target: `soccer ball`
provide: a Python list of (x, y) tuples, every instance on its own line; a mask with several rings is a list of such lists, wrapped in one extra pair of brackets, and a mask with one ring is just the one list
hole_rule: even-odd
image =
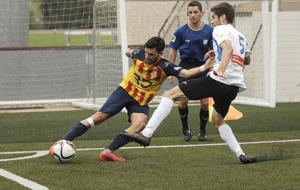
[(67, 162), (71, 160), (75, 155), (75, 148), (74, 144), (70, 141), (64, 140), (60, 140), (58, 141), (52, 145), (50, 149), (49, 148), (49, 153), (50, 157), (54, 158), (60, 162)]

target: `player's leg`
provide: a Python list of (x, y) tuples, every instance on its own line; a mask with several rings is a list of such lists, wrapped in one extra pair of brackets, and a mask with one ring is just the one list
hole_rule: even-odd
[(209, 87), (210, 83), (208, 83), (209, 78), (205, 77), (205, 78), (194, 79), (190, 80), (185, 83), (182, 83), (175, 87), (169, 90), (164, 93), (159, 105), (158, 106), (147, 124), (145, 128), (141, 133), (132, 135), (127, 135), (140, 144), (144, 146), (149, 146), (150, 142), (150, 138), (163, 120), (166, 118), (171, 111), (174, 103), (174, 101), (180, 101), (188, 97), (190, 99), (194, 100), (198, 100), (209, 96), (210, 91), (208, 87)]
[(119, 87), (114, 91), (101, 108), (101, 109), (90, 117), (83, 120), (79, 122), (64, 135), (63, 139), (66, 140), (72, 141), (73, 140), (79, 136), (83, 135), (86, 132), (91, 128), (103, 122), (112, 116), (118, 113), (122, 110), (124, 106), (124, 101), (123, 103), (124, 97), (126, 92)]
[[(188, 106), (188, 99), (186, 98), (181, 101), (177, 102), (178, 104), (178, 110), (180, 117), (182, 129), (183, 137), (186, 142), (190, 141), (192, 138), (191, 130), (188, 124), (188, 111), (189, 113)], [(180, 84), (186, 81), (188, 79), (183, 78), (179, 78), (178, 80), (179, 84)], [(186, 68), (186, 66), (188, 63), (183, 62), (185, 61), (181, 61), (180, 66), (184, 68)]]
[(140, 131), (144, 128), (146, 124), (148, 119), (149, 107), (147, 106), (143, 106), (139, 105), (136, 101), (132, 99), (131, 102), (133, 102), (126, 106), (127, 112), (128, 110), (129, 121), (131, 122), (131, 126), (117, 135), (113, 140), (99, 155), (99, 160), (104, 161), (108, 160), (113, 161), (117, 161), (122, 162), (126, 161), (126, 159), (116, 155), (117, 154), (113, 153), (121, 147), (132, 141), (133, 139), (128, 137), (126, 134), (132, 134), (136, 133)]
[[(256, 161), (254, 158), (246, 157), (245, 154), (239, 144), (231, 128), (228, 124), (224, 122), (224, 119), (227, 113), (232, 100), (236, 97), (237, 91), (237, 89), (229, 89), (233, 87), (231, 87), (227, 85), (223, 85), (223, 91), (221, 92), (220, 90), (219, 96), (215, 98), (214, 99), (215, 102), (213, 111), (212, 116), (212, 123), (215, 128), (217, 128), (221, 137), (229, 147), (229, 148), (237, 157), (241, 162), (242, 163), (246, 164), (248, 163), (252, 163)], [(221, 93), (224, 93), (223, 96)]]
[(215, 128), (217, 128), (219, 132), (221, 137), (227, 144), (232, 152), (238, 157), (242, 154), (244, 154), (244, 153), (239, 144), (237, 140), (232, 131), (232, 130), (228, 124), (224, 122), (223, 116), (221, 115), (214, 109), (212, 115), (212, 123)]
[(201, 141), (205, 141), (206, 139), (206, 126), (208, 121), (209, 115), (209, 110), (208, 112), (209, 106), (209, 99), (207, 98), (205, 98), (200, 100), (201, 108), (199, 113), (200, 125), (198, 132), (198, 140)]
[(101, 112), (97, 111), (99, 112), (94, 113), (92, 116), (85, 119), (79, 122), (64, 135), (63, 139), (66, 140), (71, 141), (87, 132), (90, 128), (94, 127), (98, 124), (103, 122), (109, 118), (110, 116), (109, 114)]
[(144, 136), (148, 138), (150, 138), (163, 120), (168, 116), (171, 111), (173, 107), (174, 101), (180, 101), (186, 98), (186, 97), (179, 87), (177, 86), (173, 88), (172, 89), (165, 92), (164, 93), (158, 106), (151, 117), (147, 124), (145, 128), (141, 133)]
[(132, 113), (130, 117), (131, 122), (131, 126), (124, 131), (123, 131), (115, 137), (111, 144), (108, 145), (99, 155), (99, 160), (102, 161), (107, 161), (107, 160), (111, 161), (115, 161), (122, 162), (126, 161), (126, 159), (122, 157), (115, 154), (114, 152), (120, 148), (121, 147), (127, 144), (132, 141), (132, 139), (127, 137), (124, 133), (128, 133), (133, 134), (138, 132), (142, 130), (145, 126), (147, 122), (147, 115), (146, 115), (142, 113)]
[(180, 117), (182, 129), (182, 131), (184, 139), (186, 142), (191, 140), (192, 138), (191, 130), (188, 124), (188, 111), (189, 113), (188, 106), (188, 99), (186, 98), (187, 99), (178, 102), (178, 109)]

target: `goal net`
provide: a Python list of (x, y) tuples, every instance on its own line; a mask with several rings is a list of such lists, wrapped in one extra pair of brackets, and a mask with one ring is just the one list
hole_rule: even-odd
[[(140, 47), (152, 36), (159, 35), (169, 44), (173, 32), (180, 26), (187, 22), (186, 8), (188, 1), (182, 0), (150, 0), (144, 1), (136, 0), (17, 0), (15, 1), (3, 1), (0, 8), (0, 33), (0, 108), (7, 108), (39, 106), (46, 104), (71, 103), (78, 106), (93, 108), (97, 109), (119, 84), (131, 63), (124, 54), (127, 47), (133, 48)], [(273, 48), (270, 38), (276, 40), (271, 28), (274, 19), (269, 9), (274, 4), (267, 1), (226, 1), (235, 7), (236, 12), (235, 27), (247, 36), (252, 52), (252, 60), (251, 65), (245, 68), (245, 78), (248, 90), (239, 94), (236, 102), (264, 106), (275, 106), (275, 100), (274, 83), (276, 83), (272, 59), (274, 59)], [(220, 1), (200, 1), (205, 12), (203, 21), (208, 23), (210, 19), (210, 13), (209, 8)], [(160, 91), (159, 96), (165, 90), (175, 86), (166, 81)], [(169, 50), (168, 46), (163, 54), (167, 57)], [(159, 97), (151, 103), (156, 103)]]
[(0, 14), (0, 83), (0, 109), (43, 107), (46, 105), (61, 104), (68, 104), (73, 101), (88, 98), (91, 94), (91, 89), (93, 58), (92, 38), (93, 20), (93, 8), (94, 0), (15, 0), (11, 1), (1, 1)]
[[(128, 66), (128, 60), (122, 58), (122, 46), (135, 47), (140, 47), (152, 36), (158, 35), (164, 38), (167, 44), (170, 42), (173, 32), (180, 26), (187, 22), (186, 10), (188, 1), (156, 0), (143, 1), (139, 0), (112, 0), (108, 1), (104, 0), (96, 0), (94, 4), (94, 14), (95, 62), (95, 97), (108, 96), (121, 80), (122, 75), (121, 71), (127, 70), (123, 68)], [(245, 68), (245, 80), (248, 88), (246, 91), (239, 94), (235, 102), (245, 104), (268, 106), (274, 107), (274, 103), (270, 101), (275, 94), (271, 92), (270, 86), (272, 77), (270, 71), (270, 41), (271, 35), (270, 30), (271, 24), (270, 20), (269, 3), (266, 1), (226, 1), (234, 6), (236, 12), (234, 26), (245, 35), (248, 40), (252, 53), (252, 60), (251, 65)], [(203, 19), (204, 22), (209, 23), (210, 19), (210, 7), (221, 1), (200, 1), (205, 12)], [(173, 87), (166, 81), (160, 92)], [(168, 47), (164, 53), (167, 58), (169, 49)]]

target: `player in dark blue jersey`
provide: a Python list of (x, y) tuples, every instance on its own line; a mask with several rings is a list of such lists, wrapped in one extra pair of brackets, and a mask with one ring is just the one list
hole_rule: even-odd
[[(179, 50), (181, 60), (178, 66), (188, 69), (200, 66), (205, 63), (204, 55), (212, 48), (212, 34), (213, 28), (207, 24), (201, 21), (203, 15), (202, 6), (200, 2), (196, 1), (191, 1), (187, 7), (187, 15), (189, 19), (188, 23), (178, 28), (175, 32), (170, 43), (170, 48), (169, 59), (170, 63), (175, 63), (176, 58), (177, 54), (177, 50)], [(182, 125), (182, 130), (185, 141), (190, 141), (192, 137), (191, 131), (188, 122), (188, 101), (187, 99), (178, 103), (178, 107)], [(198, 132), (198, 140), (202, 141), (206, 140), (206, 127), (208, 119), (208, 98), (200, 100), (201, 108), (199, 114), (200, 122), (200, 126)], [(180, 78), (179, 83), (185, 82), (187, 79)], [(199, 77), (203, 77), (208, 73), (202, 73)]]

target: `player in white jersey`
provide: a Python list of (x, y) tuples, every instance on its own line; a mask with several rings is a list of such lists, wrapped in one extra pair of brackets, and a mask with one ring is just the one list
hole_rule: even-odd
[(211, 51), (206, 54), (206, 58), (215, 58), (215, 64), (212, 71), (205, 78), (192, 79), (180, 84), (172, 89), (167, 91), (164, 93), (160, 103), (143, 131), (132, 135), (127, 136), (144, 146), (148, 146), (150, 143), (151, 137), (160, 124), (167, 116), (171, 112), (174, 102), (186, 97), (191, 100), (198, 100), (208, 97), (212, 97), (215, 103), (212, 118), (213, 126), (218, 129), (221, 137), (227, 144), (232, 152), (237, 156), (241, 163), (246, 164), (256, 162), (256, 159), (245, 155), (231, 129), (224, 119), (227, 113), (232, 100), (234, 100), (239, 91), (246, 89), (243, 79), (243, 71), (244, 65), (250, 64), (250, 56), (246, 56), (247, 42), (244, 36), (232, 26), (235, 14), (232, 6), (227, 3), (221, 3), (211, 8), (212, 18), (211, 23), (216, 26), (213, 32), (214, 47), (214, 51)]
[(244, 66), (244, 59), (246, 52), (250, 52), (247, 48), (247, 43), (246, 39), (243, 34), (242, 34), (237, 30), (230, 24), (225, 25), (218, 25), (214, 28), (213, 35), (213, 43), (214, 49), (217, 53), (216, 62), (213, 68), (214, 70), (218, 70), (222, 61), (221, 57), (222, 55), (222, 47), (219, 46), (225, 41), (228, 41), (232, 47), (231, 59), (230, 59), (225, 71), (221, 76), (216, 75), (212, 72), (210, 73), (210, 77), (220, 82), (230, 85), (238, 86), (240, 89), (240, 91), (246, 89), (246, 86), (244, 82), (243, 72)]

